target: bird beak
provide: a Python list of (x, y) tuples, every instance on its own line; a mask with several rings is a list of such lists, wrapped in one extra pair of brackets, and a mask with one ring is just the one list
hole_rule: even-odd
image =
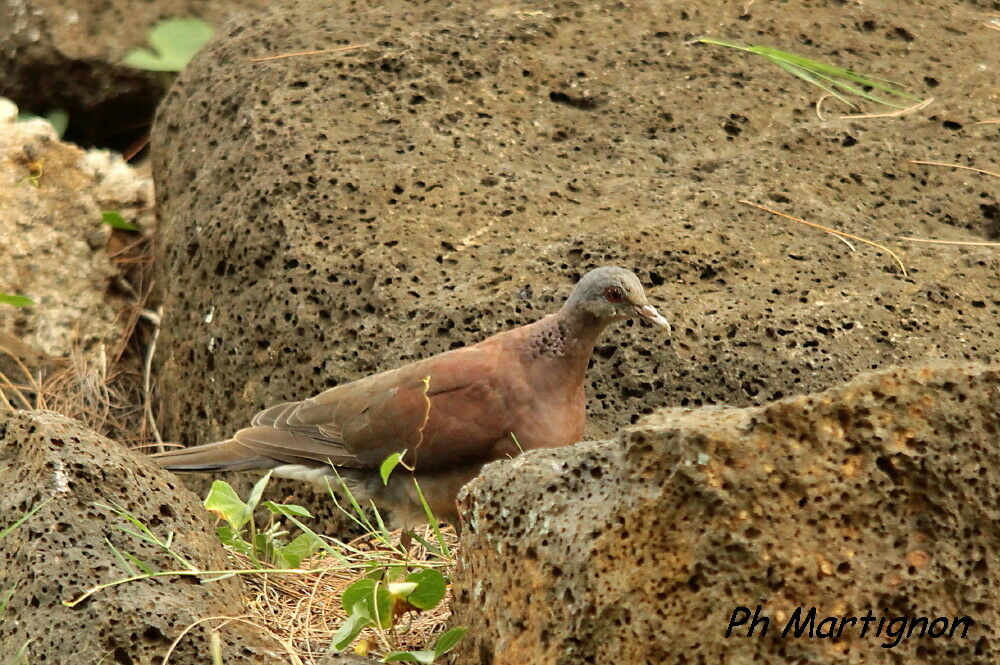
[(668, 321), (651, 305), (645, 304), (647, 305), (636, 305), (634, 308), (636, 314), (644, 320), (656, 325), (666, 328), (670, 333), (671, 327)]

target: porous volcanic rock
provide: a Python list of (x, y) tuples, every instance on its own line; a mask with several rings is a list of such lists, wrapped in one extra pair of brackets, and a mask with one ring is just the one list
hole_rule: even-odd
[(59, 140), (50, 124), (42, 119), (17, 122), (18, 108), (9, 101), (0, 98), (0, 287), (0, 292), (29, 296), (35, 305), (22, 309), (0, 304), (0, 330), (52, 357), (67, 357), (75, 350), (85, 357), (98, 357), (101, 343), (109, 346), (120, 338), (124, 324), (118, 316), (131, 304), (112, 287), (111, 280), (117, 273), (106, 250), (112, 229), (102, 223), (101, 212), (109, 210), (119, 211), (125, 219), (147, 229), (153, 222), (152, 180), (123, 162), (120, 157), (104, 150), (84, 150)]
[[(965, 364), (915, 367), (872, 373), (825, 392), (781, 400), (758, 408), (661, 409), (613, 440), (531, 453), (487, 466), (462, 497), (467, 522), (461, 543), (462, 560), (454, 580), (453, 623), (469, 627), (455, 662), (559, 664), (606, 663), (996, 663), (1000, 655), (1000, 567), (997, 562), (1000, 534), (1000, 369)], [(881, 648), (888, 641), (846, 630), (841, 640), (780, 638), (781, 629), (798, 606), (816, 607), (820, 616), (860, 615), (969, 617), (975, 622), (965, 639), (905, 639), (893, 649)], [(733, 609), (760, 605), (771, 623), (767, 638), (723, 637)]]
[(163, 19), (197, 16), (219, 27), (231, 16), (249, 13), (268, 4), (265, 0), (78, 0), (68, 3), (60, 0), (7, 0), (0, 4), (0, 94), (37, 114), (59, 109), (69, 114), (68, 137), (84, 145), (120, 146), (133, 140), (150, 120), (157, 104), (166, 90), (162, 73), (139, 70), (124, 64), (125, 53), (136, 47), (146, 47), (147, 30)]
[[(483, 1), (396, 3), (302, 0), (232, 24), (183, 72), (160, 108), (153, 137), (160, 229), (157, 253), (165, 310), (157, 360), (165, 435), (191, 444), (226, 436), (266, 404), (293, 399), (538, 318), (558, 307), (575, 278), (597, 264), (619, 264), (636, 270), (676, 329), (673, 339), (638, 323), (617, 325), (600, 344), (590, 375), (590, 438), (606, 436), (659, 406), (748, 405), (820, 390), (869, 369), (940, 358), (985, 361), (1000, 353), (1000, 255), (992, 248), (901, 244), (896, 236), (984, 239), (994, 233), (995, 199), (986, 176), (910, 164), (906, 160), (942, 158), (995, 170), (995, 127), (972, 121), (993, 116), (993, 74), (979, 67), (996, 52), (996, 32), (978, 28), (981, 10), (965, 3), (812, 3), (800, 13), (780, 3), (549, 2), (500, 5)], [(843, 121), (827, 100), (823, 120), (813, 111), (816, 91), (767, 63), (735, 51), (685, 43), (702, 33), (746, 39), (903, 81), (949, 102), (896, 118)], [(905, 259), (908, 277), (882, 252), (782, 220), (739, 203), (743, 198), (892, 245)], [(353, 45), (360, 49), (252, 63), (254, 56)]]
[[(116, 505), (129, 511), (161, 538), (173, 533), (173, 549), (197, 567), (214, 570), (227, 565), (225, 555), (197, 498), (154, 464), (65, 417), (46, 411), (0, 413), (0, 529), (44, 502), (39, 511), (0, 541), (0, 590), (14, 592), (0, 620), (0, 663), (14, 663), (14, 655), (27, 643), (27, 662), (93, 665), (110, 662), (149, 665), (160, 662), (172, 641), (188, 626), (203, 617), (244, 615), (239, 582), (235, 577), (203, 586), (189, 578), (163, 578), (129, 583), (102, 590), (73, 608), (63, 605), (94, 585), (126, 577), (110, 545), (132, 554), (155, 570), (176, 570), (181, 564), (161, 549), (122, 532), (118, 527), (135, 528), (100, 505)], [(232, 623), (220, 631), (225, 663), (260, 664), (287, 663), (285, 650), (242, 623)], [(202, 663), (210, 656), (208, 637), (202, 627), (196, 627), (179, 643), (170, 660), (175, 663)]]

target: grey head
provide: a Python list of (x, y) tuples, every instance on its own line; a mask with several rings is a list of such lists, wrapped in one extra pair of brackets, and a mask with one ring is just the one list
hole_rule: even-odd
[(591, 317), (604, 324), (614, 321), (636, 316), (655, 325), (670, 329), (668, 321), (649, 303), (641, 283), (635, 274), (624, 268), (608, 266), (594, 269), (585, 274), (573, 288), (563, 308), (563, 314), (577, 316), (581, 314)]

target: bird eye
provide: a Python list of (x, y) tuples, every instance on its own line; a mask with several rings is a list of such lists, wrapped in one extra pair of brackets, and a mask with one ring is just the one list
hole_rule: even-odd
[(608, 286), (603, 291), (603, 295), (608, 302), (615, 303), (621, 303), (624, 299), (624, 293), (620, 288), (613, 286)]

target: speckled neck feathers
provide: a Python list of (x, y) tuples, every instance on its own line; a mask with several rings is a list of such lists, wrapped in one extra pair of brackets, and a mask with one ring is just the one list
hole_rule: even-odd
[(537, 322), (528, 340), (528, 345), (533, 357), (561, 358), (569, 356), (574, 357), (584, 356), (588, 360), (597, 339), (608, 323), (578, 311), (563, 309), (557, 313), (544, 318)]

